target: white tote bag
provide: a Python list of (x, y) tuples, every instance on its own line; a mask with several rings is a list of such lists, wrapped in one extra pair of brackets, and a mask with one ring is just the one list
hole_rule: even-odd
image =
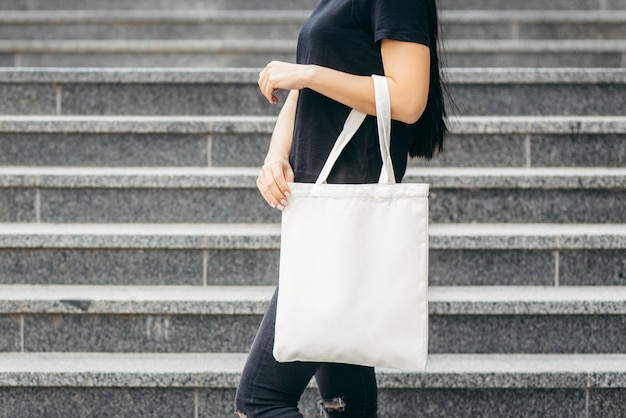
[(326, 180), (337, 158), (367, 116), (355, 110), (351, 112), (319, 177), (315, 184), (292, 183), (289, 203), (283, 212), (278, 296), (273, 353), (278, 362), (302, 361), (331, 362), (422, 371), (426, 365), (428, 340), (428, 184), (395, 184), (390, 150), (390, 101), (386, 77), (372, 75), (374, 79), (380, 146), (383, 166), (378, 184), (327, 184)]

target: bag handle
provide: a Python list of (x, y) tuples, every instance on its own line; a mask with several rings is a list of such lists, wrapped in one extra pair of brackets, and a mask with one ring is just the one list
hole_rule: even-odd
[[(377, 75), (371, 75), (374, 83), (379, 143), (382, 162), (381, 172), (378, 184), (395, 184), (395, 178), (390, 151), (391, 111), (390, 96), (386, 77)], [(346, 120), (345, 124), (334, 145), (325, 164), (324, 165), (315, 184), (325, 184), (334, 165), (345, 147), (356, 133), (367, 116), (365, 113), (352, 109)]]

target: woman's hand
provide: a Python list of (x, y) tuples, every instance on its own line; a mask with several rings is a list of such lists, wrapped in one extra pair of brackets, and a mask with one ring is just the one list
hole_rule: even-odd
[(310, 74), (311, 66), (305, 65), (288, 63), (279, 61), (271, 61), (259, 74), (259, 79), (258, 84), (262, 93), (270, 103), (274, 104), (278, 103), (278, 99), (274, 96), (274, 92), (280, 89), (287, 90), (300, 90), (306, 87), (306, 81)]
[(268, 204), (273, 208), (283, 210), (288, 203), (288, 199), (290, 196), (290, 191), (287, 182), (294, 182), (294, 174), (288, 160), (284, 158), (278, 158), (265, 163), (262, 167), (257, 179), (257, 187)]

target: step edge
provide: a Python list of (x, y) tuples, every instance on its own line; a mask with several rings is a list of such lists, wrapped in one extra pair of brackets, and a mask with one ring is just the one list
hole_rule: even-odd
[[(260, 68), (168, 68), (162, 67), (110, 68), (88, 67), (71, 68), (59, 67), (26, 67), (22, 68), (2, 67), (0, 71), (0, 83), (50, 83), (67, 84), (82, 83), (129, 84), (138, 83), (147, 84), (170, 83), (232, 83), (257, 85)], [(450, 84), (560, 84), (564, 83), (575, 84), (626, 84), (626, 68), (494, 68), (490, 67), (480, 68), (476, 67), (466, 68), (452, 67), (444, 71)], [(623, 41), (626, 49), (626, 40)]]
[[(48, 224), (2, 223), (0, 227), (0, 248), (107, 248), (128, 249), (132, 248), (187, 249), (243, 249), (251, 250), (266, 249), (277, 250), (280, 245), (280, 224)], [(615, 250), (626, 249), (626, 224), (432, 224), (429, 228), (430, 249), (545, 250), (567, 249), (578, 250), (590, 249)]]
[[(0, 166), (0, 188), (81, 189), (148, 189), (171, 190), (200, 189), (256, 189), (255, 183), (259, 168), (254, 167), (60, 167)], [(422, 168), (412, 167), (407, 169), (404, 179), (405, 183), (429, 183), (431, 191), (446, 189), (508, 189), (575, 190), (621, 190), (626, 188), (626, 168), (606, 168), (596, 167), (572, 168), (554, 167), (520, 168), (516, 167), (494, 168)]]
[[(0, 285), (0, 314), (18, 315), (27, 314), (61, 314), (102, 315), (130, 314), (143, 315), (149, 314), (162, 315), (259, 315), (263, 314), (274, 291), (274, 286), (131, 286), (49, 285)], [(452, 287), (432, 286), (428, 288), (430, 315), (626, 315), (626, 286), (581, 286), (559, 287), (537, 286), (464, 286)]]
[[(171, 354), (167, 355), (149, 354), (61, 354), (57, 353), (35, 354), (0, 354), (0, 387), (39, 387), (43, 386), (74, 387), (211, 387), (235, 388), (246, 358), (246, 354)], [(510, 355), (435, 354), (429, 355), (425, 374), (382, 369), (377, 372), (380, 388), (513, 388), (517, 387), (604, 388), (626, 387), (626, 355), (524, 355), (516, 354)]]

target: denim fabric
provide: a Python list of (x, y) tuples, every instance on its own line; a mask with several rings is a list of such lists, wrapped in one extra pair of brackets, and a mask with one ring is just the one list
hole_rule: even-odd
[[(277, 363), (272, 354), (275, 323), (277, 292), (276, 290), (265, 314), (254, 341), (237, 390), (236, 399), (236, 410), (247, 415), (248, 418), (290, 418), (303, 417), (298, 409), (298, 401), (310, 380), (314, 375), (323, 400), (341, 399), (345, 405), (344, 411), (326, 411), (329, 417), (358, 418), (375, 418), (377, 407), (377, 390), (374, 369), (369, 367), (330, 363), (292, 362), (288, 363)], [(341, 331), (329, 329), (329, 338), (341, 338)]]

